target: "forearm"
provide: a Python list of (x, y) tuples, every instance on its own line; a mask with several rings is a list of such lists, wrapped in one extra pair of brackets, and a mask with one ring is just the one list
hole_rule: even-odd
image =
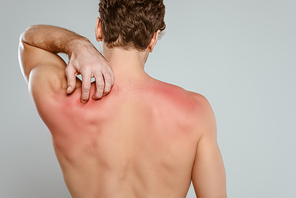
[(71, 56), (71, 55), (75, 49), (77, 49), (80, 45), (84, 45), (92, 46), (88, 39), (84, 37), (66, 29), (54, 26), (44, 25), (33, 25), (28, 28), (21, 36), (21, 41), (24, 42), (29, 45), (48, 51), (55, 53), (65, 53)]
[[(109, 64), (102, 54), (94, 47), (88, 39), (73, 32), (59, 27), (44, 25), (32, 25), (21, 35), (19, 52), (20, 62), (27, 79), (29, 79), (29, 76), (32, 69), (38, 65), (45, 65), (45, 61), (52, 61), (55, 57), (61, 59), (52, 53), (65, 53), (69, 55), (69, 61), (67, 65), (63, 64), (65, 67), (65, 71), (68, 86), (67, 91), (68, 94), (72, 93), (75, 89), (76, 85), (76, 76), (81, 74), (82, 78), (82, 92), (81, 101), (85, 102), (88, 101), (91, 81), (91, 78), (94, 77), (96, 82), (96, 92), (93, 96), (93, 99), (100, 99), (105, 93), (105, 95), (109, 93), (114, 82), (114, 76), (111, 68)], [(46, 60), (44, 56), (52, 56)], [(24, 46), (28, 46), (26, 50)]]

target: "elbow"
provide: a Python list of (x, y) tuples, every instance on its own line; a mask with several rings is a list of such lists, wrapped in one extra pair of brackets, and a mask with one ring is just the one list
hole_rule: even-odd
[(19, 42), (20, 44), (24, 42), (27, 43), (26, 40), (27, 42), (31, 29), (32, 31), (35, 27), (35, 25), (32, 25), (28, 27), (25, 31), (21, 33), (19, 40)]
[(34, 32), (40, 28), (40, 26), (43, 26), (41, 25), (33, 25), (29, 26), (20, 36), (20, 40), (19, 38), (20, 43), (23, 42), (27, 44), (29, 44), (32, 39), (32, 35), (34, 35)]

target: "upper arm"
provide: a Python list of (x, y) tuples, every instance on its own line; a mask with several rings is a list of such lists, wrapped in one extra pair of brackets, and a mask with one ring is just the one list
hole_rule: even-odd
[(192, 174), (192, 180), (197, 197), (202, 198), (226, 198), (226, 179), (225, 170), (222, 157), (217, 143), (217, 133), (215, 117), (211, 107), (207, 100), (203, 96), (199, 96), (198, 102), (200, 103), (199, 113), (198, 118), (197, 125), (198, 125), (196, 130), (201, 134), (197, 147), (196, 153), (196, 157), (194, 162)]
[[(60, 70), (56, 70), (58, 68), (64, 70), (66, 66), (66, 64), (58, 55), (36, 47), (31, 46), (25, 43), (21, 40), (20, 42), (19, 49), (19, 61), (22, 72), (24, 77), (28, 84), (29, 82), (29, 77), (33, 69), (37, 67), (44, 66), (42, 67), (50, 66), (53, 70), (59, 71)], [(46, 69), (50, 70), (50, 67)]]
[(20, 65), (23, 75), (29, 86), (29, 89), (32, 93), (35, 102), (37, 106), (42, 102), (46, 102), (45, 99), (52, 95), (57, 91), (64, 89), (66, 94), (66, 79), (65, 70), (66, 64), (59, 56), (55, 54), (36, 47), (31, 46), (21, 41), (19, 49), (19, 61)]

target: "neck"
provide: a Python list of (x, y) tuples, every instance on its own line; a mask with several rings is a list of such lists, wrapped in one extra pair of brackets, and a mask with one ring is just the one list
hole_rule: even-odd
[(121, 48), (117, 47), (111, 49), (109, 48), (103, 43), (102, 53), (109, 63), (114, 72), (115, 78), (121, 78), (123, 79), (128, 77), (130, 79), (134, 77), (140, 77), (144, 75), (147, 75), (145, 71), (144, 70), (145, 63), (148, 57), (149, 52), (146, 50), (142, 52), (135, 49), (125, 50)]

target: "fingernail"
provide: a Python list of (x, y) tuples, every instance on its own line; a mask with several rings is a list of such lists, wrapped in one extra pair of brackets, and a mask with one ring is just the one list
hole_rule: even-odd
[(71, 91), (71, 86), (69, 86), (68, 85), (67, 92)]

